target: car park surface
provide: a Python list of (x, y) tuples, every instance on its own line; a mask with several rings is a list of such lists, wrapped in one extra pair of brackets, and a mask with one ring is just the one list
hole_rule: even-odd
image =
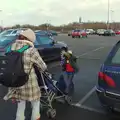
[[(56, 119), (59, 120), (119, 120), (120, 118), (118, 113), (108, 115), (105, 110), (101, 106), (95, 90), (95, 87), (97, 83), (97, 74), (100, 69), (100, 66), (104, 61), (107, 55), (113, 46), (120, 38), (119, 36), (109, 37), (108, 37), (93, 35), (80, 41), (79, 38), (75, 38), (74, 40), (66, 34), (67, 35), (60, 35), (54, 38), (59, 41), (63, 41), (68, 44), (69, 48), (73, 50), (73, 52), (79, 57), (78, 64), (79, 62), (80, 72), (75, 76), (74, 80), (75, 86), (75, 93), (74, 93), (72, 105), (70, 106), (65, 105), (64, 103), (58, 102), (54, 104), (55, 108), (57, 108), (57, 114)], [(0, 114), (1, 120), (13, 120), (14, 116), (15, 116), (16, 104), (12, 104), (10, 101), (8, 102), (3, 101), (2, 98), (5, 94), (7, 90), (4, 86), (0, 86)], [(53, 61), (52, 63), (48, 63), (48, 67), (50, 72), (55, 74), (55, 78), (58, 79), (59, 76), (61, 71), (59, 62)], [(30, 120), (28, 115), (31, 113), (27, 110), (30, 110), (29, 104), (26, 111), (26, 116), (28, 116), (26, 120)], [(44, 113), (42, 113), (42, 117), (41, 120), (48, 120), (48, 119)]]

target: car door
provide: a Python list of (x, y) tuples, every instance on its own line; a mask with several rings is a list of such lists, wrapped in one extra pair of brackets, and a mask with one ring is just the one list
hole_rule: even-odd
[(54, 51), (55, 53), (54, 48), (52, 44), (52, 39), (51, 39), (47, 36), (42, 36), (38, 35), (35, 37), (37, 37), (36, 41), (37, 39), (36, 43), (35, 47), (36, 45), (36, 49), (37, 47), (40, 53), (44, 60), (45, 59), (52, 59), (53, 56), (54, 58)]

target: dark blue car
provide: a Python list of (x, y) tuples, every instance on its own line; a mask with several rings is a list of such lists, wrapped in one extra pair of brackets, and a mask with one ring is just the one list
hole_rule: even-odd
[[(62, 50), (67, 48), (67, 45), (66, 44), (62, 42), (56, 41), (52, 39), (47, 36), (42, 36), (36, 33), (36, 40), (34, 44), (35, 46), (38, 50), (43, 59), (46, 61), (54, 60), (60, 58), (61, 52)], [(17, 35), (8, 35), (6, 36), (0, 36), (0, 56), (4, 55), (5, 52), (8, 46), (12, 44), (17, 39)]]
[(98, 85), (96, 87), (97, 94), (99, 98), (99, 99), (103, 106), (109, 110), (111, 109), (112, 110), (116, 110), (120, 109), (120, 40), (113, 48), (109, 54), (107, 58), (104, 63), (105, 64), (102, 64), (100, 71), (98, 75)]

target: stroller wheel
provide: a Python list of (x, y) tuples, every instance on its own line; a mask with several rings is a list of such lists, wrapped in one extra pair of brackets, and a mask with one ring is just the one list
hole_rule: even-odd
[(56, 116), (56, 110), (54, 109), (49, 109), (48, 108), (47, 113), (48, 118), (54, 119)]
[(72, 103), (72, 97), (70, 96), (65, 96), (65, 100), (67, 104), (71, 105)]

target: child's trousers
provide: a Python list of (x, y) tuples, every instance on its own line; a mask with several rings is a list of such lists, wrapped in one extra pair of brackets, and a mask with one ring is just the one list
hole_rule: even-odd
[(71, 85), (73, 81), (74, 73), (73, 72), (69, 73), (68, 72), (64, 72), (63, 74), (64, 76), (64, 80), (66, 85), (66, 89), (65, 92), (68, 93), (69, 93), (70, 88), (70, 84)]
[[(40, 101), (33, 101), (31, 102), (32, 108), (32, 113), (31, 120), (40, 120)], [(25, 114), (24, 116), (26, 105), (26, 101), (22, 101), (18, 102), (16, 117), (16, 120), (25, 120)]]

